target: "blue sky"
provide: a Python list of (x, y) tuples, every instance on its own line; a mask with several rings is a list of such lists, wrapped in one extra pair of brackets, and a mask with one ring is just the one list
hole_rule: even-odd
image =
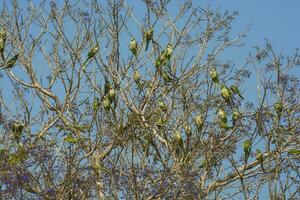
[(300, 14), (299, 10), (300, 6), (300, 0), (290, 0), (286, 1), (282, 0), (221, 0), (207, 0), (205, 1), (199, 1), (201, 5), (205, 6), (209, 5), (213, 7), (219, 7), (223, 10), (235, 10), (239, 12), (239, 15), (237, 19), (233, 24), (233, 29), (236, 31), (243, 30), (250, 22), (252, 25), (248, 34), (246, 47), (250, 47), (254, 45), (264, 45), (264, 39), (267, 38), (272, 42), (277, 50), (289, 53), (293, 52), (295, 48), (299, 47), (300, 41), (300, 28), (299, 26)]

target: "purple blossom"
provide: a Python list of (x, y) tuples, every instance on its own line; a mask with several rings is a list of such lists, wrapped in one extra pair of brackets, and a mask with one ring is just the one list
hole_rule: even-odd
[(90, 14), (88, 12), (84, 11), (81, 13), (81, 14), (84, 22), (88, 22), (87, 23), (91, 21)]

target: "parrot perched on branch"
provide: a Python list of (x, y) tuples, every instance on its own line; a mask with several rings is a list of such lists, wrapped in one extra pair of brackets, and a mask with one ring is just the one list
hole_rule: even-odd
[(140, 75), (138, 70), (135, 70), (133, 74), (133, 77), (135, 82), (139, 87), (141, 83), (140, 82)]
[(3, 61), (5, 60), (4, 53), (5, 44), (7, 36), (7, 32), (5, 28), (1, 28), (0, 31), (0, 53)]
[(183, 141), (180, 131), (176, 130), (175, 129), (173, 137), (174, 139), (174, 146), (178, 145), (180, 148), (183, 148)]
[(99, 49), (98, 43), (97, 45), (90, 50), (88, 54), (86, 59), (83, 64), (82, 70), (85, 71), (85, 70), (87, 66), (86, 66), (88, 61), (93, 58), (94, 58), (97, 53)]
[(215, 68), (211, 68), (210, 73), (211, 78), (214, 83), (218, 85), (219, 83), (218, 73), (217, 72)]
[(144, 36), (146, 41), (146, 49), (145, 49), (147, 52), (149, 44), (152, 39), (153, 39), (153, 35), (154, 31), (153, 28), (150, 28), (150, 29), (144, 32)]
[(107, 95), (112, 87), (110, 82), (109, 81), (106, 77), (104, 77), (105, 81), (104, 86), (104, 95)]
[(25, 126), (19, 123), (16, 122), (12, 124), (12, 130), (14, 138), (15, 139), (17, 143), (19, 143), (21, 138), (24, 127)]
[(263, 166), (264, 158), (263, 157), (263, 153), (261, 153), (261, 152), (258, 148), (255, 153), (256, 160), (260, 162), (259, 163), (261, 166), (263, 172), (265, 172), (265, 170)]
[(226, 102), (230, 102), (232, 97), (232, 93), (230, 89), (225, 85), (222, 85), (221, 88), (221, 95)]
[(228, 125), (227, 121), (228, 122), (227, 116), (225, 110), (221, 108), (219, 108), (218, 111), (218, 119), (220, 128), (222, 128), (226, 130), (232, 129), (233, 127), (229, 125)]
[(233, 85), (231, 85), (230, 88), (233, 93), (234, 94), (238, 95), (241, 99), (244, 99), (239, 90), (237, 86)]
[(278, 102), (274, 104), (274, 109), (276, 112), (279, 117), (281, 115), (283, 110), (283, 106), (281, 102)]
[(165, 50), (167, 60), (170, 60), (171, 57), (173, 52), (173, 47), (171, 43), (169, 43), (166, 48), (166, 52)]
[(165, 103), (163, 101), (159, 100), (158, 103), (159, 108), (164, 112), (168, 111), (167, 110), (167, 107)]
[(235, 108), (233, 109), (232, 118), (233, 125), (234, 127), (239, 120), (240, 122), (240, 120), (242, 117), (241, 113)]
[(129, 46), (130, 51), (131, 51), (134, 56), (137, 56), (138, 48), (138, 44), (135, 39), (136, 38), (132, 38)]
[(202, 115), (200, 114), (196, 116), (194, 120), (197, 128), (198, 130), (202, 128), (203, 126), (204, 121)]
[(246, 164), (250, 155), (251, 151), (252, 141), (248, 139), (249, 140), (245, 140), (243, 146), (244, 152), (244, 156), (245, 164)]

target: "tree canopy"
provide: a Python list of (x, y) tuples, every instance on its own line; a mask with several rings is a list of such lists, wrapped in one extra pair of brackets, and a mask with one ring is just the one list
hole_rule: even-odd
[[(223, 59), (224, 50), (234, 47), (238, 52), (248, 31), (243, 29), (239, 34), (233, 34), (231, 24), (236, 18), (237, 12), (196, 6), (193, 1), (148, 0), (136, 1), (114, 0), (101, 1), (67, 0), (57, 2), (42, 0), (37, 3), (5, 0), (1, 2), (0, 35), (0, 71), (1, 75), (0, 106), (0, 199), (189, 199), (300, 199), (300, 121), (299, 76), (295, 72), (299, 71), (300, 60), (297, 49), (293, 55), (278, 53), (267, 39), (264, 46), (251, 48), (242, 65), (235, 65), (234, 57)], [(243, 90), (243, 85), (252, 83), (249, 77), (254, 77), (257, 81), (250, 91)]]

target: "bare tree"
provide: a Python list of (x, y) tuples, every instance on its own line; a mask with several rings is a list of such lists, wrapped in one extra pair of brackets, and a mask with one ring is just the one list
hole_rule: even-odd
[[(299, 199), (300, 114), (299, 93), (299, 76), (295, 75), (300, 63), (298, 52), (287, 57), (275, 51), (270, 42), (266, 41), (266, 47), (255, 47), (240, 67), (236, 67), (233, 60), (220, 58), (226, 48), (233, 47), (239, 49), (248, 30), (234, 36), (231, 32), (231, 24), (238, 13), (197, 7), (192, 0), (181, 1), (159, 0), (129, 1), (122, 0), (92, 1), (77, 0), (51, 1), (42, 0), (37, 3), (14, 0), (5, 0), (1, 2), (0, 35), (1, 71), (0, 118), (1, 130), (0, 137), (0, 199), (197, 199)], [(257, 91), (238, 91), (252, 72), (257, 80)], [(257, 94), (258, 100), (252, 102), (246, 99)]]

